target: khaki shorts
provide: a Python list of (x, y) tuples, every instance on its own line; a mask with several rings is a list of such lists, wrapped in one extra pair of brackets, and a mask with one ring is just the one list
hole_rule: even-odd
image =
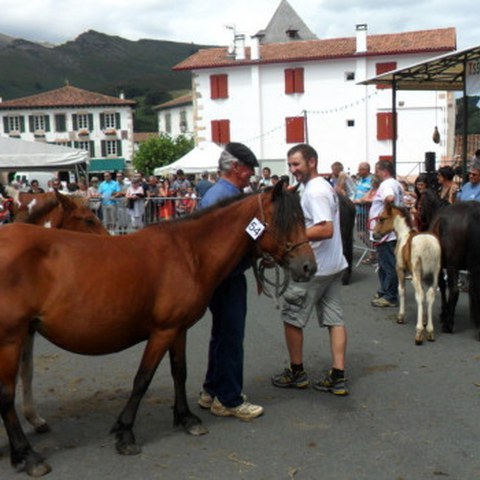
[(341, 303), (341, 277), (343, 272), (339, 272), (335, 274), (327, 276), (315, 276), (308, 282), (291, 282), (285, 292), (283, 298), (281, 310), (281, 318), (283, 322), (302, 328), (306, 326), (315, 307), (319, 325), (323, 327), (334, 326), (344, 326), (343, 311)]

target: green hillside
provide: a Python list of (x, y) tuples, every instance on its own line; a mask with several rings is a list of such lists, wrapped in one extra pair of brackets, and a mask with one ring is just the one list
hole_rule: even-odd
[(191, 89), (191, 76), (189, 72), (173, 72), (172, 67), (204, 46), (186, 43), (151, 40), (130, 41), (116, 36), (112, 36), (89, 30), (75, 39), (64, 44), (50, 48), (39, 44), (19, 39), (0, 41), (0, 97), (7, 100), (30, 95), (61, 87), (68, 81), (73, 86), (110, 95), (118, 95), (120, 91), (124, 91), (126, 98), (138, 100), (136, 131), (154, 130), (156, 125), (152, 106), (171, 99), (171, 91), (186, 90)]

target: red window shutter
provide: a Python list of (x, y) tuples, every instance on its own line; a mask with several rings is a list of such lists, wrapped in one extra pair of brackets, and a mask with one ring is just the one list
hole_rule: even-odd
[(304, 143), (304, 117), (286, 117), (286, 143)]
[(228, 98), (228, 76), (225, 74), (224, 74), (216, 76), (218, 77), (218, 97), (216, 98)]
[(298, 68), (294, 69), (294, 80), (295, 92), (298, 93), (304, 93), (304, 69), (302, 68)]
[(381, 155), (378, 157), (379, 161), (386, 160), (392, 162), (393, 160), (393, 156), (391, 155)]
[(211, 120), (211, 134), (212, 142), (219, 144), (226, 144), (230, 142), (230, 120)]
[(393, 112), (383, 112), (381, 113), (377, 113), (377, 140), (390, 140), (394, 138), (393, 129)]
[(285, 72), (285, 93), (288, 94), (293, 94), (295, 90), (294, 89), (294, 70), (292, 69), (285, 69), (284, 74)]
[(230, 121), (228, 120), (221, 120), (220, 122), (219, 120), (220, 126), (220, 142), (218, 143), (225, 144), (226, 144), (230, 142)]
[(211, 99), (217, 99), (218, 97), (218, 76), (216, 75), (211, 75), (210, 78), (210, 83)]
[[(377, 63), (376, 66), (376, 74), (377, 76), (382, 74), (397, 69), (397, 63), (395, 62), (385, 62), (383, 63)], [(392, 87), (388, 84), (378, 84), (376, 89), (381, 89), (390, 88)]]

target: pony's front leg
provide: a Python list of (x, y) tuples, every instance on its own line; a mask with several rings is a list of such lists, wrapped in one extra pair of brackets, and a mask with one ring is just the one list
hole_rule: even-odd
[(427, 332), (427, 341), (435, 341), (434, 329), (433, 320), (433, 305), (435, 300), (436, 290), (436, 286), (434, 285), (427, 290), (426, 298), (427, 296), (427, 324), (426, 328)]
[(398, 285), (399, 301), (399, 312), (397, 318), (397, 323), (402, 324), (406, 323), (405, 322), (405, 271), (401, 268), (397, 268)]
[(171, 372), (174, 383), (175, 394), (174, 415), (174, 425), (182, 425), (189, 434), (196, 435), (200, 435), (208, 433), (208, 429), (203, 426), (200, 418), (192, 413), (189, 408), (186, 396), (186, 387), (185, 389), (187, 375), (186, 360), (186, 337), (187, 333), (185, 329), (178, 337), (169, 351), (171, 367)]
[(123, 455), (135, 455), (141, 453), (141, 448), (136, 444), (136, 440), (133, 431), (133, 427), (140, 402), (147, 390), (150, 384), (154, 374), (160, 362), (167, 350), (173, 343), (178, 333), (178, 330), (170, 330), (168, 331), (159, 331), (152, 334), (147, 342), (140, 365), (134, 380), (132, 392), (128, 401), (111, 430), (116, 436), (116, 448), (118, 452)]
[(453, 333), (454, 319), (455, 310), (459, 295), (458, 282), (458, 272), (455, 268), (447, 268), (447, 284), (448, 290), (447, 305), (442, 318), (442, 331), (446, 333)]
[(30, 332), (27, 338), (23, 349), (20, 366), (20, 376), (22, 381), (23, 403), (23, 413), (28, 422), (34, 427), (37, 433), (45, 433), (50, 431), (50, 428), (46, 421), (37, 413), (34, 400), (32, 384), (33, 376), (33, 360), (34, 332)]
[(424, 315), (423, 311), (424, 299), (425, 296), (421, 277), (419, 274), (414, 272), (412, 276), (412, 281), (415, 291), (415, 297), (417, 305), (417, 319), (415, 341), (416, 345), (423, 345), (424, 320)]

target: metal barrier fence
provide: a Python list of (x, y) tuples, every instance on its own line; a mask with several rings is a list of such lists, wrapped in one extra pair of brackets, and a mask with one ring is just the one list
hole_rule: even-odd
[(361, 205), (357, 205), (355, 224), (355, 239), (354, 248), (361, 251), (361, 255), (356, 265), (357, 268), (362, 262), (372, 263), (375, 253), (375, 249), (373, 241), (370, 239), (370, 235), (368, 215), (371, 204), (367, 203)]
[(114, 204), (110, 205), (103, 205), (101, 198), (89, 198), (89, 206), (110, 232), (112, 234), (116, 235), (128, 233), (142, 228), (145, 226), (180, 217), (191, 213), (197, 208), (199, 199), (195, 197), (147, 197), (149, 198), (137, 199), (130, 205), (127, 198), (116, 199)]

